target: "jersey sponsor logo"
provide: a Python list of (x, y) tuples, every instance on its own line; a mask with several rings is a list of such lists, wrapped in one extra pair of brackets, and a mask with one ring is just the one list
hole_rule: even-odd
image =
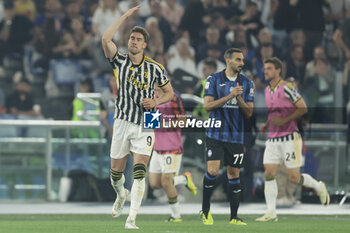
[(143, 90), (147, 90), (148, 88), (148, 82), (142, 82), (138, 80), (137, 81), (137, 76), (136, 76), (133, 74), (131, 75), (127, 78), (127, 80), (130, 84), (131, 82), (131, 84), (139, 89)]
[(144, 112), (143, 119), (144, 117), (143, 128), (146, 129), (159, 129), (161, 127), (160, 118), (161, 114), (158, 109), (157, 112)]
[(226, 85), (227, 84), (223, 83), (218, 85), (220, 86), (221, 87), (222, 87)]

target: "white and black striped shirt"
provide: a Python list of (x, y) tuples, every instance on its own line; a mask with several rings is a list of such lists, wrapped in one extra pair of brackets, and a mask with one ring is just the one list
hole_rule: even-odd
[(124, 120), (141, 125), (142, 123), (143, 113), (145, 110), (141, 104), (140, 104), (143, 98), (154, 98), (155, 91), (154, 88), (155, 82), (161, 87), (165, 85), (169, 82), (166, 72), (163, 66), (155, 61), (146, 56), (144, 56), (140, 64), (134, 65), (128, 55), (129, 54), (123, 54), (118, 51), (112, 60), (110, 61), (112, 65), (116, 79), (118, 92), (116, 100), (115, 118)]

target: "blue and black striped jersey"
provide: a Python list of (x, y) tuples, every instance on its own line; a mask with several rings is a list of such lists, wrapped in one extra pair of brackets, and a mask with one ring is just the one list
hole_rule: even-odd
[[(221, 122), (221, 128), (217, 128), (211, 127), (206, 129), (206, 136), (213, 139), (225, 142), (237, 143), (244, 144), (244, 114), (240, 108), (235, 97), (229, 101), (225, 103), (222, 107), (212, 110), (209, 117), (213, 120), (215, 119), (215, 121), (220, 120)], [(204, 96), (212, 96), (216, 100), (228, 95), (234, 87), (238, 85), (243, 86), (243, 92), (242, 97), (245, 102), (254, 102), (254, 85), (252, 81), (243, 75), (239, 74), (235, 81), (231, 81), (226, 77), (225, 70), (215, 73), (208, 77), (205, 86), (205, 91)]]

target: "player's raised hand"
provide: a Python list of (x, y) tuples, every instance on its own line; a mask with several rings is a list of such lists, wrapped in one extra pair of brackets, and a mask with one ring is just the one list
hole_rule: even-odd
[(134, 12), (138, 11), (141, 7), (139, 4), (138, 6), (131, 8), (123, 14), (127, 17), (130, 17), (133, 13), (134, 15)]

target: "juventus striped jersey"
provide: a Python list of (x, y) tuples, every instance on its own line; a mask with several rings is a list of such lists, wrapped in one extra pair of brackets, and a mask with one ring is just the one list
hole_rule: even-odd
[(166, 72), (163, 66), (155, 61), (146, 56), (144, 56), (140, 64), (133, 64), (133, 63), (127, 54), (123, 54), (118, 51), (114, 57), (110, 62), (113, 68), (116, 79), (117, 87), (118, 91), (115, 104), (116, 105), (115, 114), (115, 118), (124, 120), (141, 125), (143, 112), (146, 111), (141, 104), (142, 98), (154, 98), (155, 91), (153, 86), (157, 83), (161, 87), (165, 85), (169, 82)]
[[(233, 98), (227, 102), (222, 107), (214, 109), (210, 113), (209, 118), (222, 121), (221, 128), (206, 128), (206, 136), (210, 138), (224, 142), (244, 144), (244, 115), (238, 104), (237, 99)], [(240, 73), (237, 78), (233, 81), (229, 80), (226, 75), (224, 69), (223, 71), (215, 73), (208, 77), (205, 86), (205, 91), (204, 96), (210, 96), (217, 100), (227, 95), (231, 92), (234, 87), (238, 85), (243, 86), (243, 92), (241, 96), (245, 102), (254, 102), (254, 85), (252, 81)]]

